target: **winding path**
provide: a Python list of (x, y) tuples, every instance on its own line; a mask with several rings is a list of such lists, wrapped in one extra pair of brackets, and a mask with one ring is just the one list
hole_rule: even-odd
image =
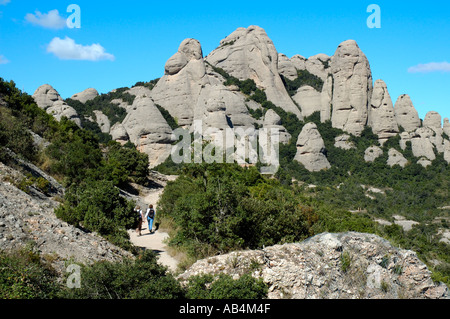
[[(164, 242), (170, 237), (167, 233), (160, 230), (156, 230), (151, 235), (148, 229), (148, 225), (146, 220), (144, 220), (142, 225), (141, 236), (139, 236), (135, 230), (129, 230), (130, 240), (135, 246), (144, 249), (150, 249), (157, 253), (159, 263), (168, 267), (170, 271), (175, 272), (179, 262), (167, 252), (168, 247)], [(139, 203), (142, 208), (147, 208), (149, 204), (153, 205), (157, 214), (158, 213), (157, 204), (159, 198), (164, 191), (165, 181), (158, 180), (158, 184), (162, 184), (163, 188), (149, 189), (148, 193), (139, 197)], [(177, 178), (170, 176), (164, 176), (170, 180)], [(155, 230), (155, 223), (153, 227)]]

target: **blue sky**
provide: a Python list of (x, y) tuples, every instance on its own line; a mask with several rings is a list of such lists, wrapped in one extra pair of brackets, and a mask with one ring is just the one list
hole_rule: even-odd
[[(0, 0), (0, 77), (15, 81), (18, 87), (31, 95), (41, 84), (51, 84), (65, 99), (89, 87), (93, 87), (103, 94), (115, 88), (134, 85), (137, 81), (147, 81), (163, 76), (165, 63), (177, 50), (180, 43), (186, 38), (194, 38), (200, 41), (205, 56), (217, 47), (220, 41), (239, 27), (258, 25), (266, 30), (279, 52), (291, 57), (297, 53), (307, 57), (320, 53), (333, 55), (339, 43), (349, 39), (355, 39), (370, 61), (374, 80), (381, 79), (386, 82), (393, 102), (402, 94), (409, 94), (422, 119), (429, 110), (439, 111), (443, 118), (450, 117), (450, 1), (381, 1), (377, 0), (339, 1), (239, 1), (130, 1), (126, 2), (73, 0), (42, 1)], [(81, 10), (81, 28), (68, 28), (65, 21), (74, 11), (66, 12), (70, 4), (77, 4)], [(381, 10), (381, 28), (369, 28), (366, 21), (371, 14), (366, 8), (371, 4), (377, 4)]]

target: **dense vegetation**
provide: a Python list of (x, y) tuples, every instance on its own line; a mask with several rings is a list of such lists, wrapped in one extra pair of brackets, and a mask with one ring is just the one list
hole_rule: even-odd
[[(139, 152), (133, 147), (120, 146), (117, 142), (110, 142), (105, 145), (101, 145), (97, 137), (90, 131), (82, 129), (68, 119), (63, 117), (59, 123), (36, 105), (32, 97), (16, 88), (14, 82), (7, 82), (0, 78), (0, 94), (5, 103), (0, 109), (0, 149), (7, 148), (31, 161), (61, 182), (66, 187), (66, 195), (63, 200), (63, 204), (56, 210), (57, 216), (68, 222), (91, 231), (96, 231), (113, 242), (125, 248), (131, 248), (126, 231), (134, 223), (133, 204), (120, 196), (118, 187), (126, 187), (130, 182), (145, 183), (148, 173), (148, 156)], [(38, 134), (50, 142), (48, 147), (40, 149), (34, 146), (31, 132)], [(8, 162), (8, 153), (1, 151), (0, 160)]]
[(324, 83), (322, 79), (312, 74), (306, 70), (297, 70), (297, 79), (291, 80), (281, 75), (280, 76), (286, 88), (286, 89), (290, 96), (294, 96), (299, 88), (307, 85), (313, 87), (317, 92), (322, 92), (323, 87)]
[(182, 249), (195, 259), (220, 253), (225, 253), (232, 250), (249, 248), (254, 249), (277, 244), (300, 241), (323, 231), (345, 231), (350, 230), (366, 232), (375, 232), (374, 223), (366, 216), (353, 215), (343, 210), (336, 210), (330, 206), (324, 206), (310, 198), (305, 197), (301, 189), (284, 186), (276, 180), (263, 177), (255, 167), (243, 168), (237, 165), (223, 164), (193, 164), (184, 166), (182, 174), (176, 181), (168, 184), (158, 206), (161, 218), (168, 219), (167, 223), (173, 224), (176, 231), (172, 234), (170, 244)]
[(125, 259), (120, 262), (97, 262), (91, 265), (80, 265), (80, 288), (69, 288), (65, 283), (71, 279), (64, 277), (61, 283), (57, 274), (44, 259), (29, 249), (25, 248), (19, 251), (8, 253), (0, 251), (0, 298), (5, 299), (143, 299), (231, 299), (235, 298), (246, 299), (261, 299), (267, 296), (267, 287), (262, 281), (246, 275), (237, 280), (225, 275), (213, 282), (211, 276), (198, 276), (190, 279), (187, 285), (182, 286), (171, 273), (167, 272), (167, 268), (158, 264), (155, 253), (148, 250), (135, 259)]

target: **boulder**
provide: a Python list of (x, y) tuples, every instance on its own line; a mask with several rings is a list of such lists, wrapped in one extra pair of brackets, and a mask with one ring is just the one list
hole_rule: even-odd
[(333, 109), (332, 112), (332, 123), (333, 127), (341, 129), (353, 135), (359, 136), (364, 129), (367, 122), (368, 112), (368, 105), (371, 98), (373, 85), (371, 71), (368, 59), (361, 50), (355, 41), (349, 40), (340, 44), (331, 60), (331, 71), (334, 80), (332, 100)]
[(81, 127), (81, 119), (80, 119), (78, 114), (75, 109), (65, 103), (65, 102), (59, 100), (55, 102), (54, 101), (53, 106), (52, 106), (46, 109), (47, 113), (52, 115), (57, 121), (60, 121), (62, 117), (66, 117), (70, 120), (74, 122), (77, 126)]
[(325, 145), (323, 140), (319, 132), (315, 123), (310, 122), (305, 125), (299, 135), (297, 142), (297, 153), (294, 159), (305, 166), (305, 168), (309, 171), (315, 172), (331, 168), (331, 166), (327, 159), (325, 155)]
[(130, 141), (134, 144), (140, 152), (148, 154), (149, 158), (150, 167), (154, 167), (165, 161), (170, 156), (172, 147), (172, 130), (152, 100), (147, 97), (137, 97), (134, 102), (132, 110), (128, 114), (122, 123), (123, 127), (126, 131)]
[(405, 94), (400, 96), (397, 100), (395, 104), (394, 109), (395, 116), (398, 126), (403, 128), (406, 132), (410, 132), (414, 131), (421, 126), (421, 121), (419, 117), (418, 113), (413, 104), (409, 96)]
[(379, 157), (383, 155), (383, 151), (380, 147), (376, 146), (372, 146), (366, 149), (364, 158), (366, 162), (373, 162)]
[(93, 111), (95, 115), (96, 121), (102, 133), (109, 133), (111, 128), (111, 124), (109, 119), (102, 111), (96, 110), (94, 111)]
[(90, 100), (92, 100), (96, 97), (100, 95), (99, 94), (97, 90), (93, 88), (89, 88), (79, 93), (75, 94), (71, 97), (71, 99), (79, 101), (84, 104), (85, 103)]
[(385, 82), (381, 80), (377, 80), (374, 85), (372, 96), (368, 112), (368, 124), (372, 129), (373, 133), (378, 136), (382, 143), (391, 137), (398, 135), (399, 129), (395, 117), (394, 108)]
[(400, 152), (393, 148), (391, 148), (388, 153), (388, 157), (387, 164), (392, 167), (396, 165), (398, 165), (404, 168), (408, 162), (408, 161)]
[(129, 141), (129, 137), (127, 132), (124, 126), (120, 123), (116, 123), (111, 127), (110, 132), (109, 132), (113, 140), (114, 140), (122, 144), (124, 144)]
[(274, 128), (279, 130), (279, 142), (285, 144), (289, 142), (291, 138), (291, 134), (286, 130), (284, 126), (281, 125), (281, 118), (274, 110), (270, 109), (266, 112), (264, 119), (263, 128), (267, 129), (271, 129)]
[(434, 129), (442, 129), (442, 118), (439, 113), (434, 111), (431, 111), (427, 113), (423, 122), (423, 126), (426, 127), (428, 127)]
[(280, 53), (278, 56), (278, 73), (286, 78), (290, 80), (294, 80), (298, 77), (297, 70), (297, 69), (292, 61), (285, 55)]
[(426, 130), (418, 129), (415, 135), (411, 138), (411, 142), (412, 150), (414, 156), (419, 158), (424, 157), (431, 161), (436, 158), (434, 151), (434, 147), (430, 139), (430, 134), (434, 133), (429, 133), (430, 129)]
[(53, 106), (54, 102), (59, 101), (63, 101), (63, 100), (59, 94), (51, 85), (47, 84), (40, 86), (35, 92), (32, 97), (33, 97), (36, 103), (40, 108), (45, 109), (49, 108), (49, 107)]
[(353, 142), (350, 141), (351, 136), (347, 134), (343, 134), (343, 135), (338, 136), (335, 138), (335, 142), (334, 146), (345, 150), (348, 150), (356, 148)]
[(239, 28), (230, 35), (221, 41), (221, 45), (206, 57), (206, 61), (212, 65), (221, 68), (231, 75), (241, 80), (251, 79), (254, 80), (257, 86), (265, 91), (267, 99), (283, 109), (287, 112), (291, 112), (296, 115), (299, 119), (303, 119), (301, 113), (290, 97), (285, 88), (278, 71), (278, 53), (273, 43), (269, 38), (263, 29), (257, 26), (251, 26), (247, 28)]
[(37, 89), (33, 95), (34, 100), (39, 107), (45, 110), (49, 114), (53, 115), (57, 121), (60, 121), (63, 116), (74, 122), (77, 126), (81, 127), (81, 121), (78, 114), (75, 109), (70, 106), (66, 104), (59, 94), (52, 86), (46, 84), (41, 86)]
[(322, 94), (312, 87), (307, 85), (306, 85), (299, 88), (296, 93), (292, 98), (297, 104), (299, 106), (303, 116), (307, 117), (311, 115), (316, 112), (320, 112), (322, 109)]

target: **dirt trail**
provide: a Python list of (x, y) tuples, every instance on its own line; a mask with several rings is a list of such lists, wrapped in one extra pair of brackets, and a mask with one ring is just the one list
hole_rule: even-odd
[[(142, 225), (141, 236), (134, 230), (129, 230), (130, 240), (135, 246), (144, 249), (150, 249), (157, 253), (159, 263), (169, 268), (173, 272), (177, 271), (178, 261), (167, 252), (167, 246), (164, 241), (169, 238), (168, 234), (160, 230), (157, 230), (152, 233), (149, 232), (147, 220), (144, 220)], [(158, 211), (157, 203), (163, 191), (167, 180), (172, 180), (176, 178), (175, 176), (165, 176), (161, 179), (162, 176), (159, 176), (158, 184), (163, 187), (147, 190), (145, 194), (139, 197), (139, 204), (144, 211), (148, 207), (149, 203), (153, 205), (157, 215)], [(155, 230), (156, 226), (154, 222), (153, 226), (153, 230)]]

